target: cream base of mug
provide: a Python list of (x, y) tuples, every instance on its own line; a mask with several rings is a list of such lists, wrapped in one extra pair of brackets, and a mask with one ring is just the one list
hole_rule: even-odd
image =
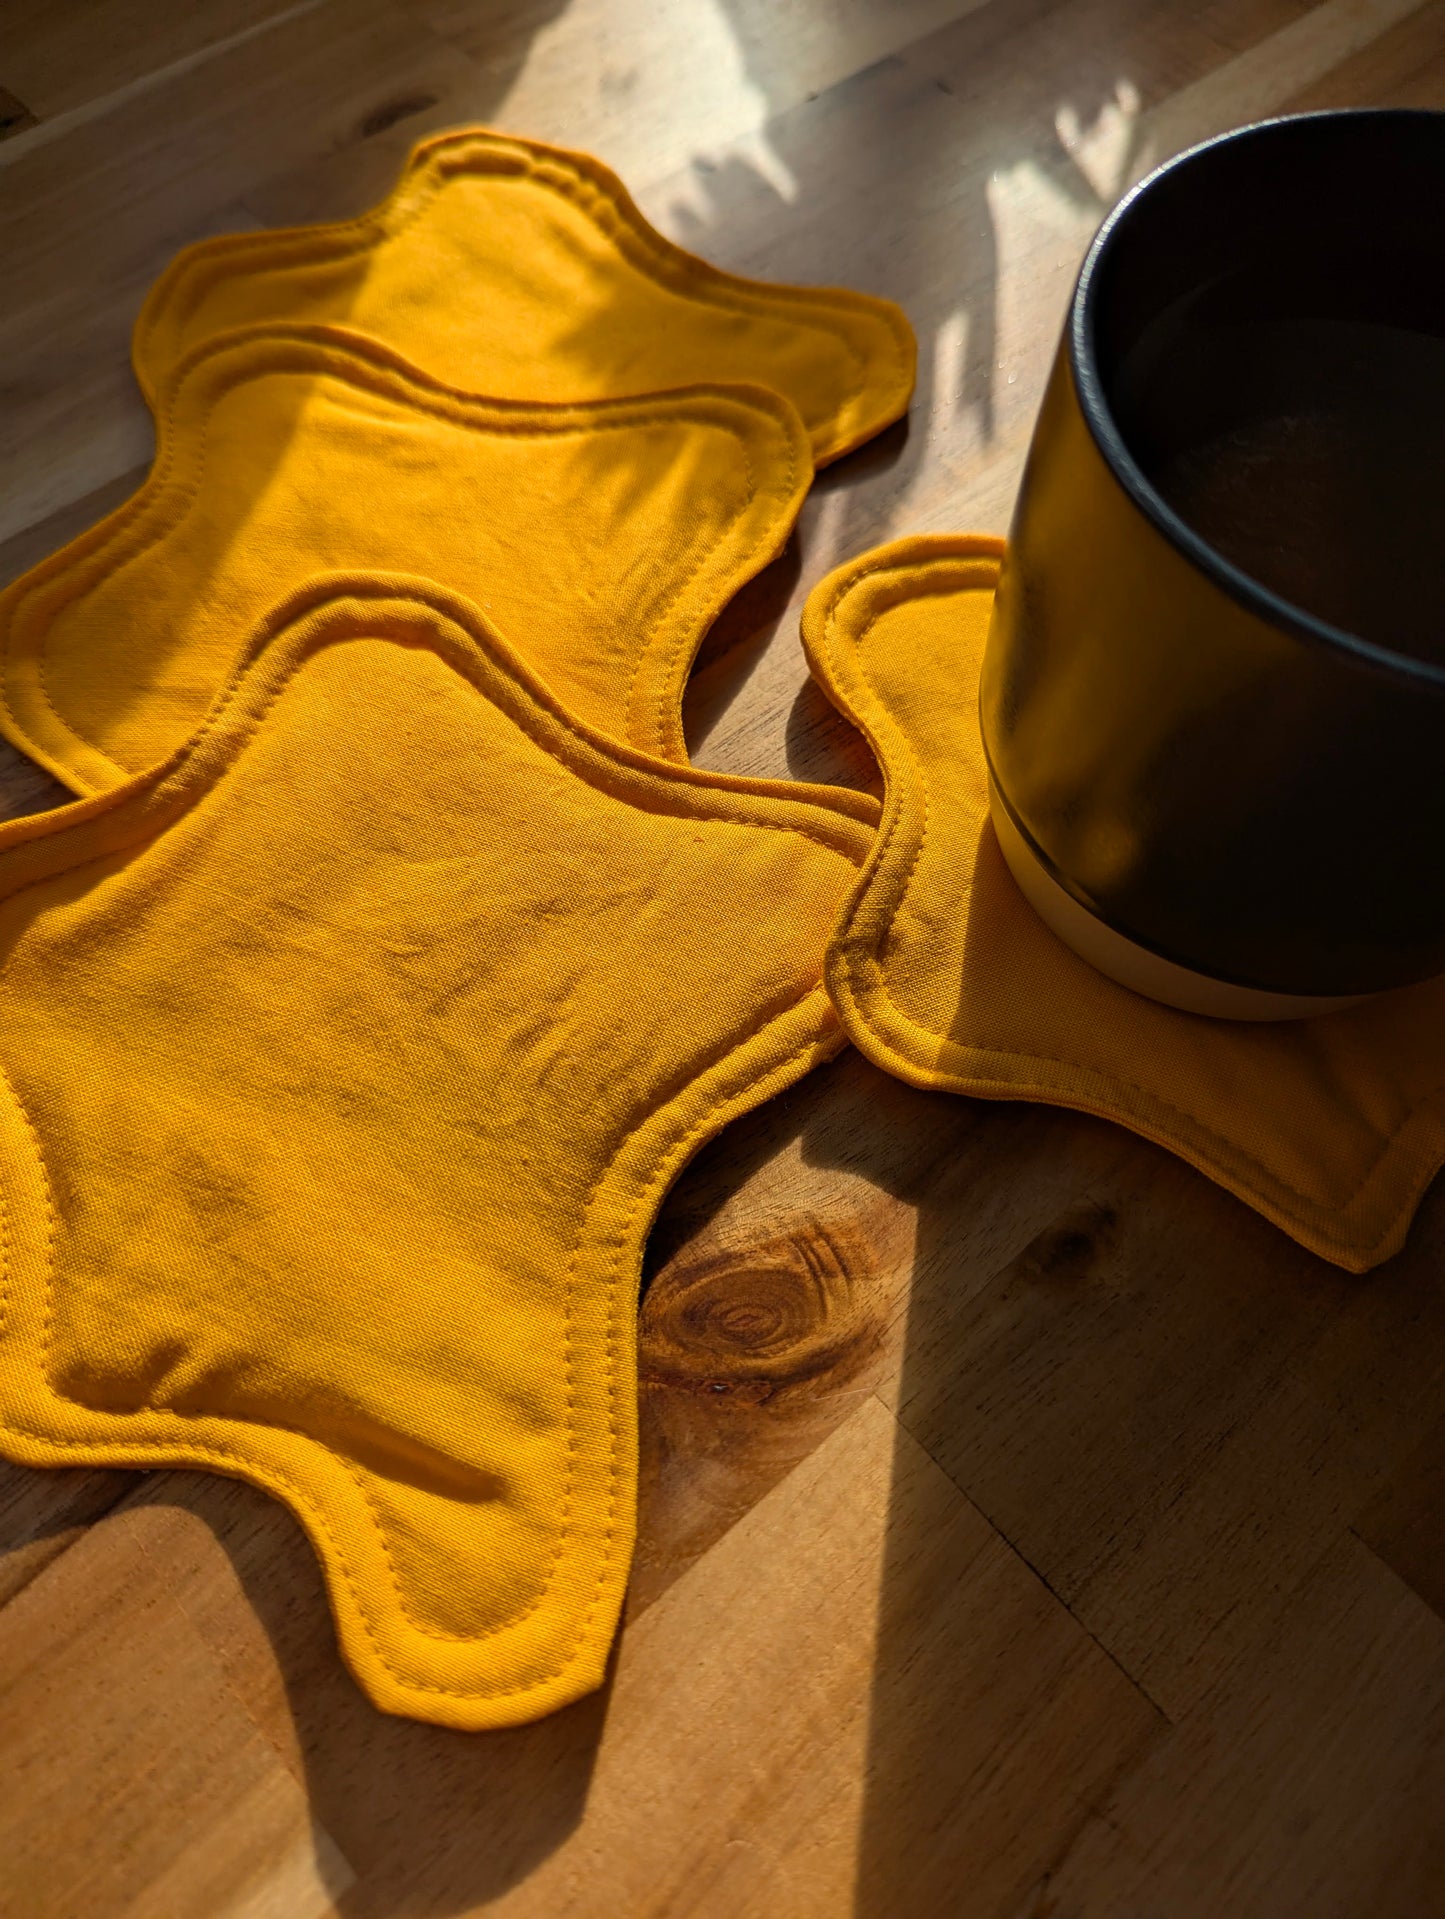
[(1288, 994), (1240, 986), (1199, 973), (1159, 956), (1104, 924), (1066, 892), (1045, 868), (1020, 833), (990, 782), (991, 819), (1006, 863), (1028, 902), (1052, 931), (1081, 958), (1115, 982), (1139, 994), (1179, 1010), (1215, 1018), (1252, 1021), (1300, 1019), (1343, 1010), (1373, 995), (1330, 997)]

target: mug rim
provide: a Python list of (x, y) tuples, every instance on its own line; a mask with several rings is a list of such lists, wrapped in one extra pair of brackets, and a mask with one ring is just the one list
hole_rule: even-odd
[(1445, 112), (1436, 109), (1362, 107), (1273, 116), (1213, 135), (1164, 160), (1121, 196), (1103, 220), (1084, 258), (1070, 304), (1067, 328), (1070, 367), (1082, 416), (1107, 466), (1136, 507), (1166, 540), (1201, 573), (1252, 614), (1307, 641), (1344, 654), (1363, 667), (1415, 682), (1421, 687), (1445, 693), (1445, 667), (1363, 637), (1316, 616), (1271, 589), (1234, 564), (1191, 527), (1156, 490), (1132, 453), (1110, 406), (1099, 370), (1097, 347), (1098, 288), (1103, 265), (1129, 222), (1131, 210), (1167, 175), (1222, 146), (1287, 126), (1355, 120), (1438, 121), (1445, 131)]

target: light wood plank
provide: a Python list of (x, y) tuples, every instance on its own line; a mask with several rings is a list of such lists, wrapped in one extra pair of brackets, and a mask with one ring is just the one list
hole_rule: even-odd
[(715, 155), (745, 153), (785, 196), (793, 184), (772, 153), (768, 126), (781, 112), (812, 99), (985, 4), (986, 0), (829, 0), (805, 6), (778, 5), (775, 0), (689, 0), (663, 7), (619, 8), (613, 0), (583, 0), (526, 9), (523, 30), (498, 32), (497, 9), (485, 0), (406, 0), (412, 10), (507, 82), (499, 125), (598, 152), (628, 178), (647, 183), (687, 166), (706, 177)]
[[(243, 1487), (167, 1474), (163, 1502), (147, 1509), (149, 1550), (172, 1571), (175, 1595), (246, 1705), (302, 1776), (313, 1812), (358, 1874), (346, 1911), (360, 1918), (404, 1909), (534, 1915), (834, 1915), (873, 1895), (907, 1858), (920, 1913), (966, 1870), (983, 1912), (1008, 1909), (1061, 1849), (1100, 1792), (1157, 1731), (1157, 1716), (873, 1398), (869, 1398), (626, 1631), (609, 1696), (519, 1732), (472, 1739), (379, 1717), (341, 1675), (307, 1576), (288, 1602), (276, 1568), (304, 1548), (285, 1518)], [(870, 1777), (866, 1755), (882, 1723), (897, 1765)], [(888, 1843), (858, 1842), (865, 1795)], [(116, 1634), (111, 1657), (128, 1669), (133, 1649)], [(168, 1818), (148, 1846), (171, 1843)]]
[(156, 1536), (152, 1515), (145, 1511), (109, 1517), (0, 1611), (0, 1855), (0, 1911), (17, 1919), (71, 1919), (78, 1913), (133, 1918), (324, 1919), (351, 1882), (351, 1871), (326, 1834), (315, 1827), (303, 1792), (225, 1685), (219, 1669), (175, 1602), (151, 1549)]
[[(213, 1658), (227, 1690), (304, 1793), (312, 1820), (327, 1832), (358, 1881), (344, 1903), (348, 1919), (389, 1918), (399, 1909), (472, 1911), (521, 1882), (568, 1835), (581, 1817), (610, 1697), (604, 1693), (534, 1725), (496, 1734), (466, 1735), (381, 1714), (362, 1696), (340, 1660), (317, 1562), (299, 1527), (283, 1507), (245, 1484), (188, 1473), (151, 1475), (132, 1502), (154, 1564), (164, 1570), (168, 1592)], [(469, 1847), (464, 1896), (450, 1905), (438, 1891), (437, 1862), (459, 1844)], [(202, 1728), (217, 1708), (208, 1695), (194, 1704)], [(124, 1638), (114, 1640), (110, 1656), (124, 1666), (132, 1656)], [(207, 1919), (203, 1909), (177, 1907), (166, 1919)], [(154, 1844), (164, 1847), (171, 1826), (163, 1817)]]

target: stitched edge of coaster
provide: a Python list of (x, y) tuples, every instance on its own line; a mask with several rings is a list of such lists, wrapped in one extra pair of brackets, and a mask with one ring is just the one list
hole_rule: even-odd
[[(937, 578), (924, 592), (957, 591), (959, 569), (1002, 560), (1004, 540), (986, 534), (907, 537), (859, 556), (824, 578), (808, 597), (802, 616), (803, 644), (811, 669), (829, 699), (869, 740), (883, 772), (885, 795), (878, 840), (843, 909), (829, 945), (826, 979), (850, 1038), (876, 1065), (917, 1086), (975, 1096), (1063, 1105), (1124, 1126), (1189, 1162), (1320, 1256), (1352, 1272), (1365, 1272), (1401, 1248), (1424, 1192), (1445, 1162), (1445, 1085), (1422, 1094), (1399, 1127), (1387, 1136), (1351, 1191), (1329, 1207), (1303, 1194), (1239, 1145), (1148, 1089), (1102, 1069), (1056, 1058), (965, 1045), (914, 1020), (892, 997), (883, 953), (889, 932), (910, 890), (927, 834), (927, 781), (907, 736), (892, 716), (862, 665), (860, 648), (877, 616), (902, 600), (918, 597), (923, 580)], [(900, 574), (900, 591), (859, 627), (850, 626), (847, 601), (863, 584), (886, 573)]]
[[(633, 265), (675, 294), (712, 306), (775, 320), (781, 306), (809, 315), (796, 321), (838, 341), (857, 369), (857, 382), (819, 422), (807, 422), (816, 465), (826, 465), (855, 449), (904, 414), (912, 394), (916, 373), (917, 340), (897, 303), (848, 289), (777, 284), (729, 274), (666, 239), (646, 220), (617, 175), (589, 154), (476, 127), (432, 136), (416, 145), (391, 193), (371, 210), (350, 221), (213, 236), (181, 250), (155, 282), (140, 310), (132, 336), (132, 365), (146, 402), (152, 405), (166, 369), (160, 337), (178, 307), (182, 326), (188, 301), (192, 307), (215, 280), (256, 267), (261, 271), (345, 257), (388, 240), (421, 214), (450, 177), (465, 173), (524, 176), (558, 193), (598, 226)], [(870, 360), (842, 322), (854, 321), (857, 332), (881, 330), (889, 343), (888, 376), (870, 380)]]
[[(70, 722), (51, 696), (46, 670), (51, 630), (57, 617), (139, 555), (177, 532), (200, 493), (211, 412), (235, 387), (278, 371), (327, 377), (490, 436), (544, 437), (623, 431), (655, 424), (711, 426), (736, 438), (747, 473), (745, 498), (641, 630), (624, 707), (631, 744), (686, 762), (680, 704), (691, 664), (708, 629), (732, 595), (781, 552), (796, 521), (811, 475), (806, 435), (792, 403), (766, 389), (734, 384), (680, 388), (649, 396), (571, 403), (494, 400), (439, 382), (378, 341), (342, 328), (315, 324), (234, 329), (198, 344), (168, 375), (156, 406), (157, 454), (146, 480), (130, 499), (0, 592), (0, 732), (78, 793), (104, 790), (133, 776)], [(781, 468), (755, 456), (767, 430), (776, 435), (787, 456)], [(760, 503), (768, 520), (728, 559), (724, 557)], [(194, 394), (198, 410), (183, 426), (180, 414)]]
[[(368, 1504), (344, 1490), (355, 1476), (314, 1437), (302, 1443), (311, 1474), (320, 1460), (341, 1471), (341, 1500), (319, 1494), (264, 1453), (255, 1423), (208, 1415), (83, 1413), (120, 1437), (84, 1438), (58, 1433), (42, 1421), (55, 1394), (45, 1374), (55, 1220), (41, 1145), (13, 1087), (0, 1123), (12, 1165), (3, 1189), (5, 1266), (0, 1273), (0, 1361), (36, 1286), (42, 1291), (38, 1366), (25, 1378), (26, 1352), (8, 1362), (14, 1402), (0, 1416), (5, 1451), (26, 1464), (198, 1464), (253, 1481), (284, 1501), (301, 1519), (323, 1563), (343, 1653), (378, 1705), (469, 1730), (520, 1723), (569, 1702), (601, 1683), (625, 1584), (635, 1516), (635, 1293), (645, 1237), (657, 1204), (688, 1157), (729, 1120), (790, 1083), (845, 1042), (821, 983), (766, 1014), (681, 1088), (634, 1115), (586, 1209), (573, 1265), (604, 1252), (607, 1332), (604, 1440), (608, 1511), (602, 1538), (582, 1538), (592, 1563), (585, 1609), (573, 1603), (562, 1647), (524, 1635), (523, 1656), (548, 1669), (501, 1685), (457, 1685), (398, 1663), (421, 1644), (432, 1661), (473, 1656), (510, 1629), (457, 1641), (372, 1614), (351, 1561), (358, 1537), (385, 1540)], [(361, 636), (429, 647), (575, 776), (650, 810), (801, 834), (858, 867), (873, 837), (828, 791), (675, 768), (613, 742), (572, 719), (464, 598), (403, 576), (336, 576), (332, 595), (278, 610), (256, 631), (239, 671), (199, 732), (168, 762), (103, 795), (0, 826), (0, 851), (23, 850), (4, 898), (159, 834), (229, 773), (303, 663), (326, 645)], [(581, 1418), (572, 1399), (565, 1514), (570, 1514)], [(563, 1520), (549, 1586), (577, 1533)], [(81, 857), (55, 856), (79, 832)], [(279, 1429), (269, 1423), (259, 1430), (275, 1449)]]

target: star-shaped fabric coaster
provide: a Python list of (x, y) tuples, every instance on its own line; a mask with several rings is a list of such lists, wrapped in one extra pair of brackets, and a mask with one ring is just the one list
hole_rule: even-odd
[(252, 1479), (295, 1509), (322, 1558), (346, 1655), (382, 1707), (468, 1729), (516, 1723), (559, 1706), (600, 1683), (630, 1559), (635, 1483), (635, 1312), (642, 1244), (663, 1191), (690, 1154), (729, 1119), (791, 1083), (844, 1040), (820, 977), (826, 935), (873, 840), (868, 808), (837, 792), (668, 767), (576, 723), (460, 597), (357, 575), (345, 594), (262, 626), (243, 675), (173, 761), (106, 793), (0, 827), (0, 1187), (5, 1199), (0, 1449), (31, 1465), (195, 1466)]
[(831, 943), (826, 977), (851, 1039), (880, 1066), (917, 1085), (988, 1097), (1050, 1102), (1105, 1116), (1176, 1152), (1328, 1260), (1360, 1272), (1400, 1248), (1420, 1197), (1445, 1157), (1445, 983), (1429, 982), (1318, 1020), (1260, 1025), (1216, 1021), (1170, 1010), (1120, 988), (1077, 958), (1037, 919), (1010, 877), (988, 820), (987, 776), (977, 724), (978, 678), (1003, 542), (963, 536), (908, 539), (853, 560), (820, 583), (804, 609), (804, 640), (811, 668), (834, 702), (870, 739), (884, 772), (886, 791), (881, 833)]
[(357, 220), (335, 225), (221, 236), (183, 250), (153, 288), (137, 323), (132, 354), (142, 389), (153, 400), (169, 368), (196, 342), (230, 328), (262, 322), (329, 321), (374, 335), (447, 384), (500, 397), (560, 401), (639, 394), (702, 381), (754, 381), (791, 399), (808, 427), (818, 465), (854, 448), (903, 414), (914, 382), (915, 344), (907, 320), (891, 302), (841, 290), (774, 285), (725, 274), (665, 240), (647, 224), (614, 174), (587, 155), (473, 128), (421, 142), (388, 201)]
[(566, 406), (476, 399), (437, 384), (362, 337), (301, 328), (231, 333), (200, 347), (164, 385), (157, 407), (158, 454), (151, 476), (128, 503), (0, 594), (0, 728), (77, 792), (101, 791), (170, 755), (193, 731), (231, 672), (243, 636), (268, 607), (319, 575), (352, 568), (404, 571), (468, 594), (578, 718), (651, 751), (685, 760), (679, 703), (696, 645), (729, 596), (783, 546), (813, 474), (806, 436), (792, 406), (757, 387), (694, 388), (643, 398)]

